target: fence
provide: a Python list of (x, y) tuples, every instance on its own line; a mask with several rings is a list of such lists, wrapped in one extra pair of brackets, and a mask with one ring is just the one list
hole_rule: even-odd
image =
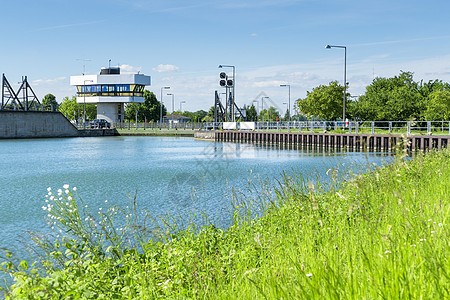
[[(363, 134), (400, 134), (441, 135), (450, 135), (450, 121), (371, 121), (361, 122), (351, 121), (347, 122), (337, 121), (292, 121), (290, 122), (255, 122), (254, 131), (277, 132), (325, 132)], [(177, 123), (141, 122), (137, 123), (133, 122), (123, 122), (121, 123), (115, 123), (111, 126), (118, 129), (141, 130), (154, 130), (158, 129), (173, 130), (224, 130), (224, 123), (220, 122)], [(249, 130), (240, 126), (241, 122), (237, 122), (232, 125), (233, 130)], [(73, 124), (79, 128), (83, 128), (83, 123)], [(89, 121), (85, 126), (89, 129)]]
[[(358, 133), (371, 134), (399, 134), (446, 135), (450, 135), (450, 121), (371, 121), (361, 122), (351, 121), (347, 122), (337, 121), (292, 121), (290, 122), (255, 122), (255, 131), (278, 132), (290, 131), (303, 132), (328, 132), (343, 133), (341, 132), (360, 134)], [(203, 130), (223, 130), (223, 123), (204, 123)], [(235, 125), (236, 130), (241, 130), (238, 121)]]
[(118, 129), (127, 129), (131, 130), (132, 129), (137, 130), (135, 129), (150, 130), (162, 129), (171, 130), (199, 130), (204, 129), (204, 123), (169, 123), (165, 122), (161, 123), (157, 122), (137, 122), (139, 123), (131, 122), (124, 122), (120, 123), (114, 123), (113, 126)]

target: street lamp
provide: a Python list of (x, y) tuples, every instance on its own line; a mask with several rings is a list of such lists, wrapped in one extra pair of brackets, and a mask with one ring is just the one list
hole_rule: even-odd
[(83, 89), (84, 106), (83, 128), (84, 130), (86, 127), (86, 104), (85, 100), (86, 88), (86, 82), (93, 82), (93, 80), (84, 80)]
[(289, 101), (288, 99), (289, 103), (288, 109), (289, 115), (289, 120), (287, 121), (291, 121), (291, 117), (290, 106), (290, 85), (286, 84), (283, 84), (279, 86), (282, 87), (288, 87), (289, 99), (288, 97)]
[(180, 114), (182, 111), (182, 104), (187, 102), (185, 101), (181, 101), (180, 104)]
[[(229, 67), (233, 69), (233, 86), (232, 84), (233, 93), (231, 109), (232, 119), (231, 121), (234, 122), (235, 120), (234, 110), (235, 98), (235, 87), (236, 83), (235, 76), (235, 66), (229, 65), (219, 65), (218, 68), (220, 68)], [(227, 100), (228, 102), (228, 99)]]
[[(268, 99), (269, 97), (266, 96), (261, 98), (261, 112), (263, 112), (263, 108), (264, 100), (266, 98)], [(262, 122), (264, 122), (264, 114), (262, 114)], [(270, 121), (269, 110), (268, 111), (268, 118), (269, 120), (267, 121)]]
[(327, 45), (326, 45), (325, 49), (338, 48), (342, 48), (345, 50), (344, 61), (344, 87), (343, 106), (343, 122), (345, 122), (346, 108), (346, 88), (347, 84), (346, 77), (346, 55), (347, 51), (346, 50), (346, 46)]
[(160, 113), (160, 124), (162, 124), (162, 115), (163, 99), (163, 89), (170, 89), (170, 87), (166, 86), (162, 87), (161, 88), (161, 98)]
[(166, 95), (171, 95), (172, 97), (172, 115), (174, 112), (174, 94), (173, 93), (169, 93)]

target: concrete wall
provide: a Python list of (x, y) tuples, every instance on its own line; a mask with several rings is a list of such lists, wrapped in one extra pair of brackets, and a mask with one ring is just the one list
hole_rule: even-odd
[(215, 132), (213, 131), (195, 131), (194, 134), (194, 138), (200, 140), (215, 140)]
[(76, 127), (71, 124), (60, 112), (52, 112), (30, 111), (26, 112), (22, 111), (0, 111), (0, 139), (11, 138), (36, 138), (59, 137), (76, 137), (80, 135)]

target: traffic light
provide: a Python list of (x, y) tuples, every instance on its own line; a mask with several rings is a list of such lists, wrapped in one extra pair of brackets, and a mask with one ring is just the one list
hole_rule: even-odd
[(228, 78), (227, 74), (225, 72), (221, 72), (220, 75), (219, 74), (221, 81), (220, 79), (219, 83), (221, 87), (232, 87), (233, 85), (233, 80)]

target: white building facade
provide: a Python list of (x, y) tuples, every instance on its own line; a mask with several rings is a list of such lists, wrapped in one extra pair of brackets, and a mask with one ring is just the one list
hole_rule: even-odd
[(77, 87), (77, 103), (83, 104), (92, 103), (97, 104), (97, 119), (105, 119), (112, 124), (115, 123), (120, 123), (124, 121), (124, 107), (125, 103), (144, 103), (144, 97), (143, 97), (145, 86), (151, 85), (151, 77), (143, 74), (120, 74), (120, 68), (116, 67), (102, 68), (99, 75), (83, 75), (70, 77), (70, 84)]

